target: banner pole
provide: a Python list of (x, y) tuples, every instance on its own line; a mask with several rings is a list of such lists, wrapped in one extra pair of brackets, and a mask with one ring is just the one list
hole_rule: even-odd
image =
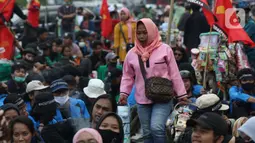
[(211, 39), (212, 27), (214, 26), (210, 26), (209, 38), (208, 45), (206, 51), (207, 51), (206, 56), (206, 63), (204, 68), (203, 81), (203, 88), (206, 89), (207, 88), (206, 85), (206, 78), (208, 66), (209, 56), (209, 50)]
[(174, 4), (174, 0), (170, 0), (170, 6), (169, 17), (168, 28), (166, 42), (169, 46), (170, 44), (171, 30), (172, 23), (173, 17)]

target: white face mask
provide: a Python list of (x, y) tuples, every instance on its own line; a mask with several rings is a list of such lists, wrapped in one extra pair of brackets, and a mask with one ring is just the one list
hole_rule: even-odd
[(69, 97), (67, 93), (66, 95), (62, 96), (56, 96), (54, 97), (55, 101), (61, 105), (61, 106), (65, 104), (69, 99)]
[(82, 48), (86, 46), (85, 43), (86, 42), (79, 42), (79, 47), (80, 47)]

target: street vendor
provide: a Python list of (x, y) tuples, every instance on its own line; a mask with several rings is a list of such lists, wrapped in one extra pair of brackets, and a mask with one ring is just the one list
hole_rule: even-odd
[(239, 80), (241, 87), (233, 86), (231, 87), (229, 91), (230, 99), (230, 111), (235, 118), (243, 117), (247, 117), (250, 113), (250, 112), (255, 111), (255, 88), (255, 73), (252, 69), (248, 68), (244, 68), (238, 72), (237, 76)]

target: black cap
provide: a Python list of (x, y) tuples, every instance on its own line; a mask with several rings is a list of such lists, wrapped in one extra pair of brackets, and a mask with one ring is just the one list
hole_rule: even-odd
[(201, 128), (209, 129), (213, 130), (216, 135), (223, 135), (223, 136), (227, 135), (228, 131), (228, 126), (226, 121), (218, 114), (210, 112), (207, 112), (202, 115), (197, 119), (191, 119), (187, 121), (187, 126), (191, 127), (195, 127), (197, 125), (203, 127)]
[(25, 103), (21, 96), (17, 94), (13, 93), (14, 94), (10, 94), (5, 98), (4, 103), (5, 104), (9, 103), (14, 104), (19, 108), (23, 107), (25, 104)]
[(48, 92), (42, 92), (44, 93), (40, 93), (35, 97), (35, 101), (33, 111), (35, 113), (46, 113), (50, 111), (55, 111), (57, 107), (57, 105), (52, 94)]
[(22, 54), (26, 54), (29, 53), (34, 55), (35, 57), (37, 55), (36, 51), (32, 48), (27, 48), (23, 50), (22, 53)]
[(65, 39), (72, 39), (73, 35), (70, 33), (65, 33), (64, 36)]

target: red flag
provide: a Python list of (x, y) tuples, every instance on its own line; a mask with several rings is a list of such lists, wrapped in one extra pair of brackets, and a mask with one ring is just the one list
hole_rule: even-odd
[(234, 10), (231, 2), (230, 0), (217, 0), (215, 8), (215, 16), (216, 16), (218, 21), (216, 23), (217, 26), (219, 27), (227, 34), (229, 43), (232, 43), (240, 41), (244, 43), (245, 44), (249, 45), (254, 48), (255, 44), (244, 30), (240, 24), (236, 14), (236, 12), (229, 12)]
[(3, 17), (5, 21), (4, 21), (3, 21), (1, 17), (0, 19), (0, 23), (1, 25), (4, 24), (4, 23), (6, 21), (9, 22), (11, 17), (13, 13), (14, 3), (15, 5), (15, 0), (0, 0), (0, 12), (3, 16)]
[(109, 10), (108, 9), (108, 5), (107, 0), (103, 0), (102, 3), (101, 9), (100, 12), (101, 18), (102, 16), (101, 27), (102, 33), (100, 34), (104, 37), (108, 37), (111, 34), (112, 30), (112, 21)]
[(14, 46), (13, 48), (14, 41), (14, 37), (10, 30), (5, 26), (0, 26), (0, 59), (6, 59), (11, 60), (14, 54)]
[(217, 20), (210, 8), (208, 4), (207, 0), (186, 0), (189, 2), (200, 6), (201, 7), (202, 7), (203, 12), (206, 18), (209, 25), (212, 26), (213, 26), (216, 20)]
[(32, 27), (37, 28), (39, 26), (39, 22), (40, 8), (40, 4), (39, 0), (32, 0), (28, 5), (28, 13), (27, 20), (29, 24), (31, 24)]

